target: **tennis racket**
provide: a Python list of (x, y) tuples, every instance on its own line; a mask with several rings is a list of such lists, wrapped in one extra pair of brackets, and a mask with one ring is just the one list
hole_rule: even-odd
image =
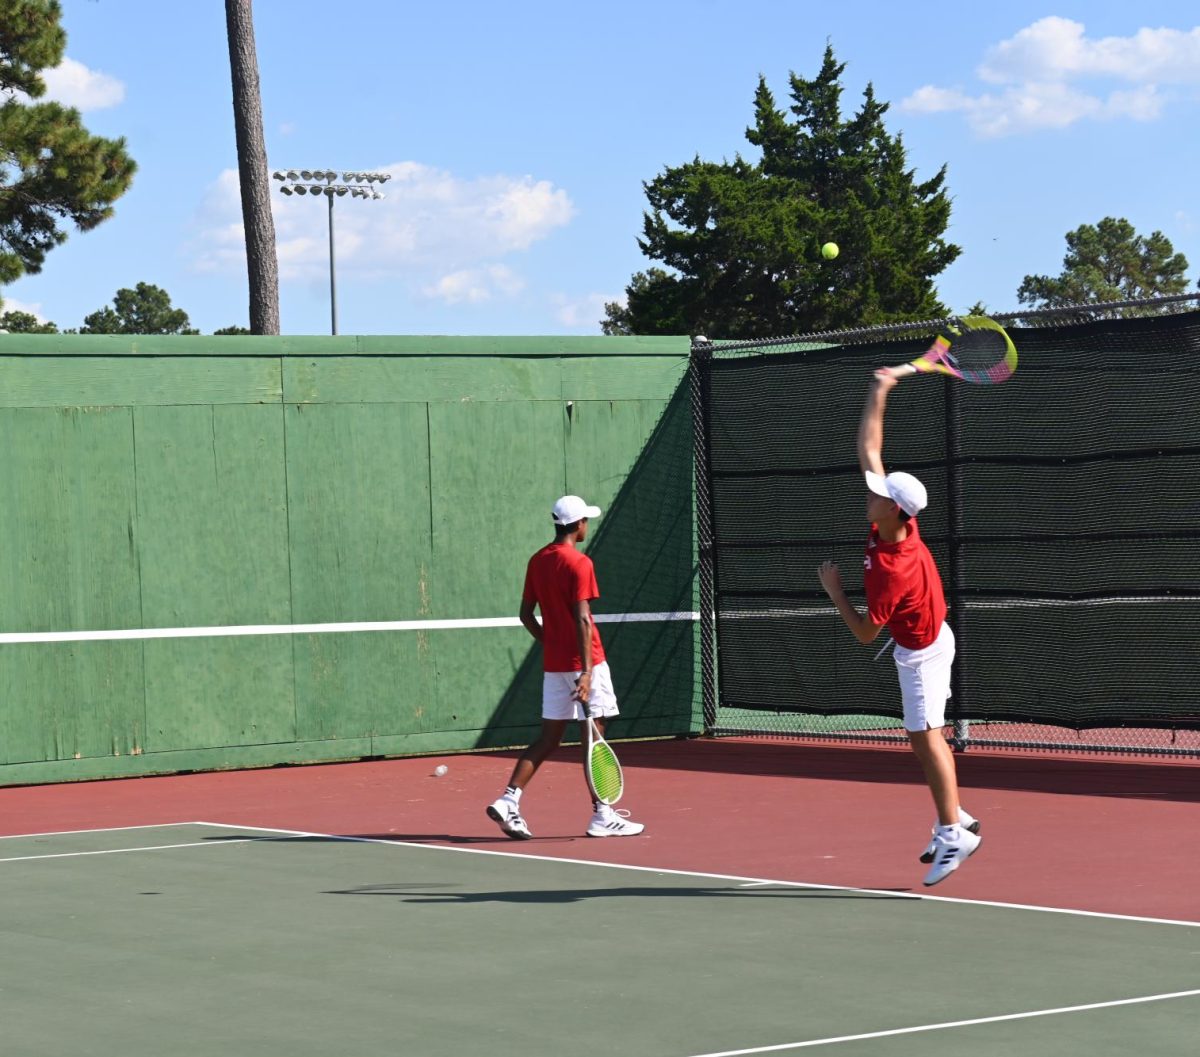
[(611, 806), (619, 801), (623, 793), (623, 773), (615, 752), (601, 734), (585, 703), (581, 703), (585, 718), (581, 722), (584, 729), (585, 747), (585, 771), (588, 786), (595, 800), (600, 803)]
[(1004, 328), (989, 318), (982, 316), (962, 317), (959, 326), (946, 326), (926, 352), (910, 363), (880, 369), (879, 373), (885, 373), (895, 377), (918, 373), (939, 373), (974, 384), (995, 384), (1008, 380), (1017, 369), (1018, 351)]

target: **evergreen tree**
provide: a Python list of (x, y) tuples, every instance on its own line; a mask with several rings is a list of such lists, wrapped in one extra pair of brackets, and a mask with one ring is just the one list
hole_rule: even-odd
[(82, 124), (79, 111), (53, 103), (35, 103), (46, 91), (40, 72), (62, 62), (66, 41), (58, 0), (0, 0), (0, 91), (9, 96), (0, 107), (0, 283), (10, 283), (23, 274), (40, 272), (48, 252), (68, 238), (59, 223), (70, 221), (81, 231), (91, 230), (113, 214), (112, 203), (129, 188), (136, 165), (125, 151), (125, 141), (91, 136)]
[[(944, 166), (929, 181), (917, 182), (900, 138), (887, 133), (883, 120), (888, 108), (868, 85), (859, 111), (844, 120), (840, 105), (843, 68), (827, 45), (821, 70), (813, 80), (790, 76), (791, 106), (782, 111), (761, 76), (755, 95), (754, 125), (746, 130), (746, 139), (762, 153), (757, 164), (738, 156), (731, 162), (694, 161), (665, 171), (644, 186), (650, 206), (639, 245), (646, 256), (667, 266), (635, 274), (626, 290), (627, 304), (606, 304), (605, 334), (686, 334), (748, 338), (943, 316), (933, 281), (961, 252), (943, 238), (951, 213)], [(841, 253), (834, 261), (823, 260), (819, 248), (827, 241), (838, 243)]]
[(1183, 293), (1188, 287), (1187, 271), (1188, 261), (1182, 253), (1175, 253), (1169, 239), (1157, 230), (1147, 237), (1139, 236), (1130, 222), (1123, 218), (1106, 217), (1096, 225), (1083, 225), (1066, 235), (1068, 250), (1063, 261), (1063, 272), (1057, 277), (1026, 275), (1016, 294), (1020, 303), (1038, 308), (1057, 307), (1069, 304), (1146, 298)]
[(41, 322), (33, 314), (17, 310), (11, 310), (0, 314), (0, 331), (25, 334), (58, 333), (58, 327), (52, 322)]
[(121, 334), (154, 335), (177, 334), (194, 335), (200, 332), (191, 328), (188, 314), (181, 309), (172, 307), (168, 292), (154, 285), (139, 282), (135, 289), (121, 288), (115, 295), (112, 308), (105, 307), (85, 317), (79, 334)]

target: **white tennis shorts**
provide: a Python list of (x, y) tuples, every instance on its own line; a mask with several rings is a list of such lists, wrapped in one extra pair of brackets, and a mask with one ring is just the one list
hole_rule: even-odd
[[(581, 704), (572, 697), (580, 672), (544, 672), (543, 697), (543, 718), (551, 720), (575, 720), (584, 718)], [(618, 716), (619, 710), (612, 684), (610, 668), (606, 661), (593, 667), (589, 703), (589, 711), (593, 718)]]
[(955, 638), (948, 624), (944, 622), (936, 639), (930, 646), (918, 650), (908, 649), (897, 644), (894, 651), (903, 703), (904, 726), (907, 731), (923, 731), (927, 729), (939, 729), (945, 725), (946, 702), (951, 695), (951, 669), (955, 654)]

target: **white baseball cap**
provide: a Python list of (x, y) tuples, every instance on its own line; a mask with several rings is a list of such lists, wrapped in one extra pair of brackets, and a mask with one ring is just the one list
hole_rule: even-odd
[(552, 516), (555, 523), (561, 525), (572, 524), (585, 518), (592, 518), (600, 516), (601, 511), (600, 507), (588, 505), (580, 496), (568, 495), (560, 498), (555, 504), (552, 511)]
[(914, 517), (926, 507), (928, 501), (927, 490), (920, 480), (910, 474), (902, 472), (894, 472), (884, 476), (868, 471), (864, 473), (867, 486), (872, 493), (891, 499), (907, 514)]

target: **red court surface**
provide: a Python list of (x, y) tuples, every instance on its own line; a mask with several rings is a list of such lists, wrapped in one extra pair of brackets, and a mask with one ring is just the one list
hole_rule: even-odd
[[(751, 878), (920, 893), (948, 897), (1200, 923), (1200, 764), (1193, 760), (1140, 761), (966, 753), (958, 758), (964, 806), (983, 822), (983, 846), (967, 864), (935, 889), (924, 889), (918, 855), (927, 840), (934, 810), (909, 751), (746, 739), (641, 741), (617, 746), (627, 773), (624, 806), (648, 828), (637, 838), (588, 839), (581, 835), (591, 813), (575, 746), (564, 749), (544, 766), (528, 789), (521, 807), (536, 837), (522, 843), (504, 838), (483, 808), (502, 791), (516, 754), (506, 752), (0, 789), (0, 835), (199, 821), (380, 838)], [(433, 774), (440, 762), (450, 768), (443, 778)]]

